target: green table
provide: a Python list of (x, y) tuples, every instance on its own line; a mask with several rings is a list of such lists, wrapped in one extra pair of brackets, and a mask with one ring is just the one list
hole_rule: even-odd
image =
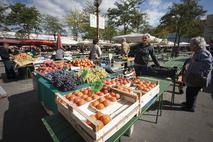
[(171, 105), (174, 104), (175, 96), (175, 92), (176, 82), (177, 78), (181, 71), (185, 61), (190, 57), (186, 56), (180, 56), (175, 58), (174, 58), (164, 64), (165, 67), (171, 67), (169, 68), (175, 67), (177, 68), (176, 77), (175, 75), (173, 79), (172, 77), (173, 87), (172, 95), (171, 100)]
[[(71, 141), (80, 142), (84, 142), (83, 138), (81, 138), (81, 137), (75, 130), (61, 115), (57, 113), (58, 114), (56, 114), (43, 118), (42, 121), (45, 126), (50, 134), (54, 142), (73, 142)], [(162, 102), (163, 96), (163, 94), (167, 89), (171, 83), (171, 81), (170, 80), (162, 79), (151, 77), (152, 80), (153, 79), (158, 79), (160, 82), (160, 93), (155, 97), (144, 107), (143, 108), (141, 112), (141, 115), (133, 117), (130, 121), (126, 124), (111, 137), (106, 141), (109, 142), (115, 142), (119, 140), (122, 135), (124, 135), (125, 132), (134, 125), (137, 120), (145, 113), (147, 109), (159, 99)], [(156, 123), (159, 115), (159, 108), (157, 111)], [(161, 111), (162, 103), (160, 103), (159, 104), (160, 110), (160, 114), (161, 116)], [(141, 78), (146, 79), (150, 79), (151, 78), (144, 77)]]

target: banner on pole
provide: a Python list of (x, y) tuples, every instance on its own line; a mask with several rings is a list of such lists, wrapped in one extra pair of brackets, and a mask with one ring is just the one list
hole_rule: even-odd
[[(92, 14), (90, 14), (90, 27), (92, 27), (97, 28), (96, 15)], [(105, 18), (100, 16), (99, 17), (99, 28), (101, 29), (105, 29)]]

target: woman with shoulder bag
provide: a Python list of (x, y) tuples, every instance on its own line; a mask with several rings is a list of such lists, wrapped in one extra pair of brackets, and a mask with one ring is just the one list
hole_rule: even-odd
[(184, 106), (183, 108), (184, 110), (194, 112), (195, 110), (195, 105), (197, 97), (198, 94), (201, 89), (207, 87), (211, 81), (211, 75), (213, 60), (211, 53), (205, 48), (206, 43), (204, 38), (202, 37), (195, 37), (190, 40), (190, 48), (193, 52), (193, 56), (189, 60), (186, 66), (185, 67), (185, 72), (183, 78), (184, 82), (186, 85), (187, 86), (186, 91), (186, 102), (182, 103)]

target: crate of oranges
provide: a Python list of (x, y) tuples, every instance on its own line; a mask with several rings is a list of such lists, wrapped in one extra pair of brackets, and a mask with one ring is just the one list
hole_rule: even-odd
[(160, 89), (159, 85), (159, 81), (157, 80), (146, 78), (131, 78), (131, 85), (128, 87), (120, 85), (113, 86), (112, 89), (118, 92), (125, 93), (136, 94), (138, 96), (140, 103), (140, 107), (142, 108), (144, 106), (153, 98), (159, 93)]
[(116, 92), (109, 87), (104, 86), (100, 91), (93, 93), (89, 87), (67, 94), (63, 96), (56, 92), (56, 102), (58, 107), (58, 111), (63, 115), (76, 130), (86, 141), (90, 142), (95, 141), (99, 142), (100, 141), (105, 141), (113, 135), (118, 130), (122, 127), (139, 112), (139, 103), (138, 98), (130, 94), (124, 94)]

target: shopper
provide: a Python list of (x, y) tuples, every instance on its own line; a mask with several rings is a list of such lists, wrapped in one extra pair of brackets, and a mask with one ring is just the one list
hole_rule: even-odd
[(126, 38), (123, 38), (122, 41), (121, 45), (122, 55), (127, 56), (128, 56), (129, 51), (130, 49), (129, 45), (126, 41)]
[(150, 36), (148, 35), (144, 35), (142, 38), (142, 43), (140, 43), (133, 47), (134, 49), (134, 53), (133, 53), (135, 58), (134, 62), (135, 64), (135, 68), (136, 76), (146, 75), (149, 74), (149, 70), (148, 66), (149, 60), (149, 55), (150, 55), (152, 59), (156, 66), (160, 66), (160, 65), (154, 53), (154, 49), (153, 46), (150, 45)]
[(193, 52), (193, 55), (190, 60), (186, 63), (185, 68), (185, 72), (183, 78), (184, 82), (186, 85), (187, 86), (186, 91), (186, 102), (182, 103), (184, 106), (183, 108), (184, 110), (194, 112), (195, 110), (195, 106), (196, 100), (198, 93), (201, 89), (201, 88), (206, 87), (210, 84), (211, 80), (211, 75), (213, 59), (211, 54), (205, 47), (206, 43), (203, 37), (195, 37), (190, 40), (190, 48)]
[(64, 49), (63, 48), (59, 48), (56, 50), (55, 59), (58, 60), (63, 60), (64, 58)]
[(95, 59), (99, 59), (101, 57), (102, 53), (100, 46), (98, 44), (98, 39), (94, 39), (93, 41), (93, 45), (90, 51), (89, 58), (89, 59), (94, 60)]
[(2, 59), (5, 69), (6, 75), (7, 75), (7, 79), (12, 79), (16, 78), (16, 74), (13, 67), (11, 59), (13, 58), (11, 57), (9, 51), (10, 53), (9, 48), (9, 44), (5, 43), (4, 42), (3, 47), (0, 47), (0, 55)]

